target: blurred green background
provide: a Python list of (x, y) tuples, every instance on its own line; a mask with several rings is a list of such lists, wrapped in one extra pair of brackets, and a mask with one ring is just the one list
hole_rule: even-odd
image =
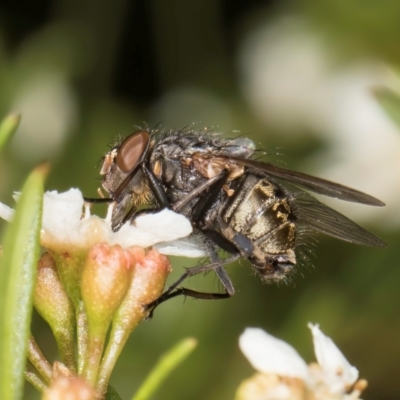
[[(177, 128), (187, 125), (212, 126), (234, 136), (237, 129), (266, 151), (268, 161), (344, 183), (385, 200), (387, 207), (381, 210), (334, 201), (332, 205), (381, 237), (389, 246), (385, 249), (364, 248), (323, 237), (313, 240), (311, 262), (300, 268), (290, 285), (262, 285), (244, 261), (228, 268), (238, 293), (228, 301), (210, 302), (176, 298), (157, 309), (154, 319), (141, 325), (132, 335), (110, 381), (124, 399), (129, 398), (161, 354), (183, 337), (198, 337), (199, 348), (168, 378), (155, 399), (231, 399), (240, 382), (254, 372), (238, 348), (238, 337), (246, 326), (261, 327), (293, 345), (308, 362), (315, 360), (307, 322), (320, 323), (322, 330), (334, 340), (369, 383), (364, 399), (400, 399), (400, 270), (399, 265), (400, 131), (374, 98), (374, 91), (385, 86), (394, 90), (400, 87), (396, 71), (400, 58), (400, 2), (386, 0), (362, 2), (354, 0), (144, 0), (132, 1), (0, 0), (0, 116), (14, 110), (24, 114), (20, 129), (0, 161), (2, 176), (0, 183), (0, 200), (11, 205), (11, 191), (19, 189), (29, 170), (41, 160), (51, 160), (52, 170), (46, 189), (62, 191), (77, 186), (88, 196), (95, 196), (100, 183), (98, 162), (117, 135), (127, 135), (142, 123)], [(47, 327), (36, 315), (32, 327), (47, 356), (53, 360), (56, 346)], [(219, 290), (219, 285), (213, 274), (192, 278), (187, 285), (198, 290)], [(181, 274), (183, 266), (195, 265), (196, 261), (174, 258), (172, 280)], [(28, 385), (26, 399), (39, 398)], [(106, 208), (98, 206), (95, 211), (104, 216)]]

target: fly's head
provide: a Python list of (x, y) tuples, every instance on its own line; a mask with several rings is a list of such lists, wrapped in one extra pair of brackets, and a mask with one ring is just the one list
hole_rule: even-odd
[(118, 230), (123, 223), (127, 221), (127, 216), (136, 211), (137, 208), (144, 204), (151, 202), (152, 194), (141, 168), (142, 163), (146, 160), (150, 144), (150, 134), (146, 131), (140, 131), (132, 134), (106, 154), (103, 160), (103, 164), (100, 172), (103, 177), (102, 184), (103, 187), (114, 201), (114, 206), (112, 216), (112, 226), (113, 230)]
[(110, 195), (110, 197), (117, 201), (120, 196), (123, 195), (126, 189), (131, 186), (136, 175), (140, 175), (138, 171), (147, 154), (150, 141), (150, 134), (145, 131), (139, 131), (128, 136), (124, 141), (113, 148), (105, 155), (100, 173), (103, 177), (102, 186)]

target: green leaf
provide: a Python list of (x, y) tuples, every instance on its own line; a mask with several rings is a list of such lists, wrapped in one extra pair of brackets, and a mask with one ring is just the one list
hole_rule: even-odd
[(121, 398), (114, 388), (110, 386), (108, 386), (106, 395), (105, 400), (121, 400)]
[(396, 124), (400, 127), (400, 95), (390, 90), (386, 89), (378, 89), (374, 91), (374, 92), (377, 99), (381, 105), (385, 110), (389, 116), (393, 119)]
[(192, 352), (197, 345), (196, 339), (192, 338), (187, 338), (180, 342), (164, 355), (161, 358), (131, 400), (146, 400), (150, 398), (169, 374)]
[(20, 195), (13, 220), (6, 232), (4, 240), (3, 256), (0, 262), (0, 291), (3, 300), (0, 304), (0, 399), (17, 400), (22, 398), (27, 345), (30, 329), (33, 298), (33, 293), (40, 248), (39, 238), (42, 218), (43, 190), (44, 182), (48, 169), (48, 165), (43, 165), (36, 168), (29, 176), (25, 183)]
[(22, 117), (18, 114), (11, 114), (6, 117), (3, 120), (0, 125), (0, 150), (1, 150), (11, 137), (17, 128), (20, 122), (21, 118)]

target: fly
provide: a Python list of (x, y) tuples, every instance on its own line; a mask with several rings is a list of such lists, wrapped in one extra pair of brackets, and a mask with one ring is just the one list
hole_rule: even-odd
[[(312, 197), (305, 190), (346, 201), (379, 207), (384, 206), (383, 202), (369, 195), (334, 182), (286, 169), (255, 159), (255, 145), (251, 140), (243, 138), (226, 139), (217, 134), (202, 130), (163, 131), (144, 129), (130, 135), (115, 146), (105, 155), (100, 173), (103, 177), (102, 186), (109, 195), (109, 199), (85, 199), (90, 202), (114, 202), (112, 218), (112, 230), (117, 231), (123, 224), (132, 222), (138, 215), (159, 211), (166, 208), (182, 214), (192, 222), (193, 234), (202, 240), (210, 261), (208, 264), (190, 268), (157, 299), (145, 307), (151, 310), (168, 299), (181, 295), (204, 299), (218, 299), (231, 297), (236, 291), (223, 266), (239, 258), (246, 258), (264, 282), (276, 282), (284, 280), (297, 265), (295, 249), (299, 244), (299, 234), (304, 231), (322, 233), (350, 243), (375, 247), (386, 247), (385, 242), (346, 217)], [(179, 286), (185, 279), (196, 274), (214, 270), (225, 289), (225, 293), (203, 293)], [(229, 255), (225, 260), (219, 257), (219, 250), (225, 250)]]

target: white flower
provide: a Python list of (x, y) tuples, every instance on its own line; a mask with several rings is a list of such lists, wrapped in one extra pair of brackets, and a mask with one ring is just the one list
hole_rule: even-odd
[[(272, 336), (258, 328), (247, 328), (240, 337), (239, 342), (240, 348), (253, 367), (261, 373), (243, 383), (239, 389), (237, 399), (280, 399), (284, 400), (301, 399), (330, 399), (334, 400), (343, 399), (357, 399), (366, 385), (366, 381), (358, 381), (358, 370), (350, 364), (331, 339), (323, 334), (318, 325), (308, 324), (313, 336), (315, 353), (318, 363), (307, 365), (294, 348), (288, 344)], [(280, 395), (276, 396), (278, 390)]]
[(263, 373), (276, 374), (283, 376), (296, 377), (304, 380), (308, 380), (308, 366), (295, 349), (285, 342), (276, 338), (259, 328), (247, 328), (239, 339), (239, 346), (241, 350), (255, 369)]
[[(135, 225), (128, 223), (123, 226), (116, 233), (111, 230), (111, 206), (106, 218), (102, 219), (94, 215), (90, 215), (90, 209), (87, 205), (83, 214), (84, 202), (81, 192), (77, 189), (72, 189), (61, 194), (55, 191), (46, 192), (44, 196), (41, 242), (45, 248), (47, 243), (55, 243), (83, 247), (90, 247), (95, 244), (102, 242), (112, 245), (118, 244), (124, 248), (135, 246), (146, 248), (157, 245), (157, 249), (161, 254), (194, 257), (203, 256), (203, 251), (195, 242), (188, 238), (192, 231), (191, 222), (183, 216), (166, 209), (157, 213), (140, 216), (135, 221)], [(13, 210), (0, 202), (0, 217), (8, 221), (13, 218)]]
[(347, 361), (343, 354), (334, 343), (331, 338), (328, 337), (323, 334), (318, 325), (314, 325), (309, 322), (308, 326), (311, 330), (313, 337), (315, 354), (323, 375), (323, 380), (332, 393), (343, 393), (353, 386), (359, 376), (358, 370)]

